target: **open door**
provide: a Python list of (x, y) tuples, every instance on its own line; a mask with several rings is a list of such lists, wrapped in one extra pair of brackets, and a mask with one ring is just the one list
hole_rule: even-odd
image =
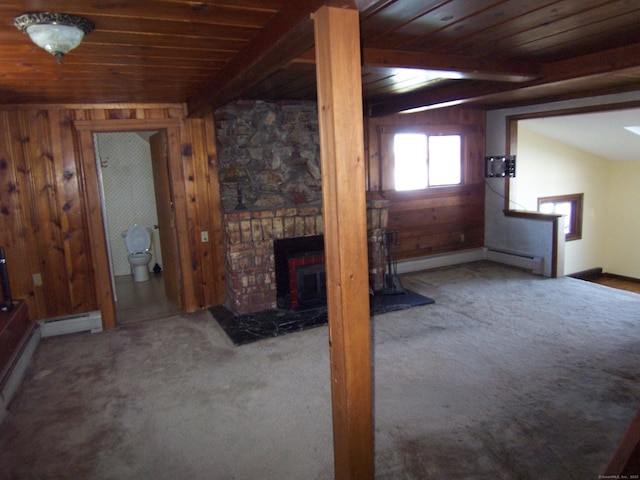
[(150, 137), (150, 145), (153, 170), (154, 184), (158, 223), (157, 227), (160, 243), (162, 247), (163, 275), (166, 297), (179, 307), (183, 306), (182, 298), (175, 223), (175, 210), (169, 174), (166, 132), (163, 130)]

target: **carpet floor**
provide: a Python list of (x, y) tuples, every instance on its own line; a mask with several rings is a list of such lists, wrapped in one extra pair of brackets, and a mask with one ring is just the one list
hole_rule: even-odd
[[(638, 295), (571, 278), (549, 279), (492, 263), (481, 262), (401, 276), (404, 287), (437, 300), (435, 304), (378, 315), (372, 319), (372, 351), (374, 379), (375, 466), (377, 479), (568, 480), (598, 479), (640, 405), (640, 299)], [(196, 313), (129, 325), (96, 334), (83, 333), (43, 339), (0, 428), (0, 479), (243, 479), (306, 480), (334, 478), (329, 352), (326, 326), (236, 347), (207, 310)]]

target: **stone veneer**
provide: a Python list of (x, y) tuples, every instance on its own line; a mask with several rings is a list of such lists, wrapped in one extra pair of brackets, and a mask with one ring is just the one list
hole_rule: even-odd
[[(276, 307), (276, 285), (273, 243), (275, 239), (291, 238), (324, 234), (321, 206), (321, 180), (317, 106), (315, 102), (291, 102), (273, 103), (258, 101), (243, 100), (230, 103), (215, 112), (225, 242), (224, 246), (227, 288), (227, 307), (237, 313), (251, 313)], [(381, 288), (385, 267), (384, 230), (386, 226), (389, 201), (369, 202), (367, 207), (370, 279), (372, 289)], [(242, 189), (246, 210), (236, 210), (238, 185)], [(246, 177), (239, 184), (231, 179), (239, 171), (246, 171)]]
[(313, 102), (298, 102), (270, 103), (259, 101), (237, 101), (229, 104), (215, 112), (222, 205), (225, 212), (230, 212), (235, 208), (237, 201), (236, 189), (238, 184), (229, 177), (239, 171), (246, 172), (246, 178), (240, 182), (244, 203), (250, 209), (258, 210), (321, 203), (321, 180), (317, 104)]
[[(273, 243), (275, 239), (322, 235), (324, 231), (324, 226), (320, 206), (305, 206), (303, 207), (291, 207), (269, 210), (252, 210), (232, 212), (225, 215), (225, 242), (226, 246), (225, 265), (227, 273), (227, 308), (239, 314), (251, 313), (276, 308), (276, 289), (275, 266)], [(367, 225), (369, 264), (369, 277), (371, 289), (377, 290), (382, 287), (385, 268), (384, 234), (387, 223), (390, 202), (377, 200), (367, 202)]]

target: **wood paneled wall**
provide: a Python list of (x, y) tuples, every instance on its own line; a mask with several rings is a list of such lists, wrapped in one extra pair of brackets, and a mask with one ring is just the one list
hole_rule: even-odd
[[(385, 198), (393, 202), (389, 212), (388, 230), (399, 231), (399, 245), (396, 250), (398, 259), (414, 258), (480, 247), (484, 246), (484, 189), (485, 111), (456, 107), (417, 113), (366, 119), (368, 167), (368, 197), (373, 198)], [(451, 187), (437, 187), (418, 192), (383, 191), (382, 185), (389, 184), (384, 176), (389, 174), (384, 166), (388, 159), (383, 158), (384, 152), (381, 143), (381, 128), (386, 127), (409, 126), (413, 125), (453, 127), (463, 132), (466, 140), (463, 149), (463, 185)]]
[[(102, 308), (96, 289), (97, 278), (105, 273), (95, 272), (96, 258), (106, 252), (96, 252), (90, 237), (90, 216), (95, 214), (96, 192), (87, 188), (83, 171), (95, 171), (80, 162), (94, 162), (94, 155), (83, 154), (76, 122), (93, 122), (98, 132), (102, 126), (108, 129), (109, 122), (128, 120), (132, 130), (147, 130), (171, 121), (177, 134), (178, 158), (170, 159), (174, 167), (180, 169), (181, 189), (185, 194), (182, 200), (183, 229), (178, 229), (179, 241), (188, 246), (180, 250), (182, 269), (185, 310), (192, 311), (224, 300), (224, 275), (221, 251), (220, 209), (214, 127), (212, 117), (194, 120), (186, 119), (184, 106), (179, 104), (156, 104), (152, 105), (99, 105), (24, 107), (0, 107), (0, 245), (5, 247), (13, 297), (27, 300), (31, 318), (36, 319), (84, 312)], [(209, 243), (200, 243), (201, 230), (209, 231)]]

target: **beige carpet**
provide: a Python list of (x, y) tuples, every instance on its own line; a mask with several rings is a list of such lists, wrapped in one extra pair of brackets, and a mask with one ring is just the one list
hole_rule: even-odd
[[(403, 276), (404, 286), (435, 299), (436, 304), (377, 316), (373, 323), (376, 477), (382, 479), (598, 479), (640, 404), (640, 296), (569, 278), (547, 279), (504, 266), (483, 262)], [(207, 311), (196, 314), (130, 325), (98, 334), (79, 334), (43, 340), (0, 429), (0, 478), (147, 479), (330, 479), (333, 471), (327, 326), (235, 348)]]

